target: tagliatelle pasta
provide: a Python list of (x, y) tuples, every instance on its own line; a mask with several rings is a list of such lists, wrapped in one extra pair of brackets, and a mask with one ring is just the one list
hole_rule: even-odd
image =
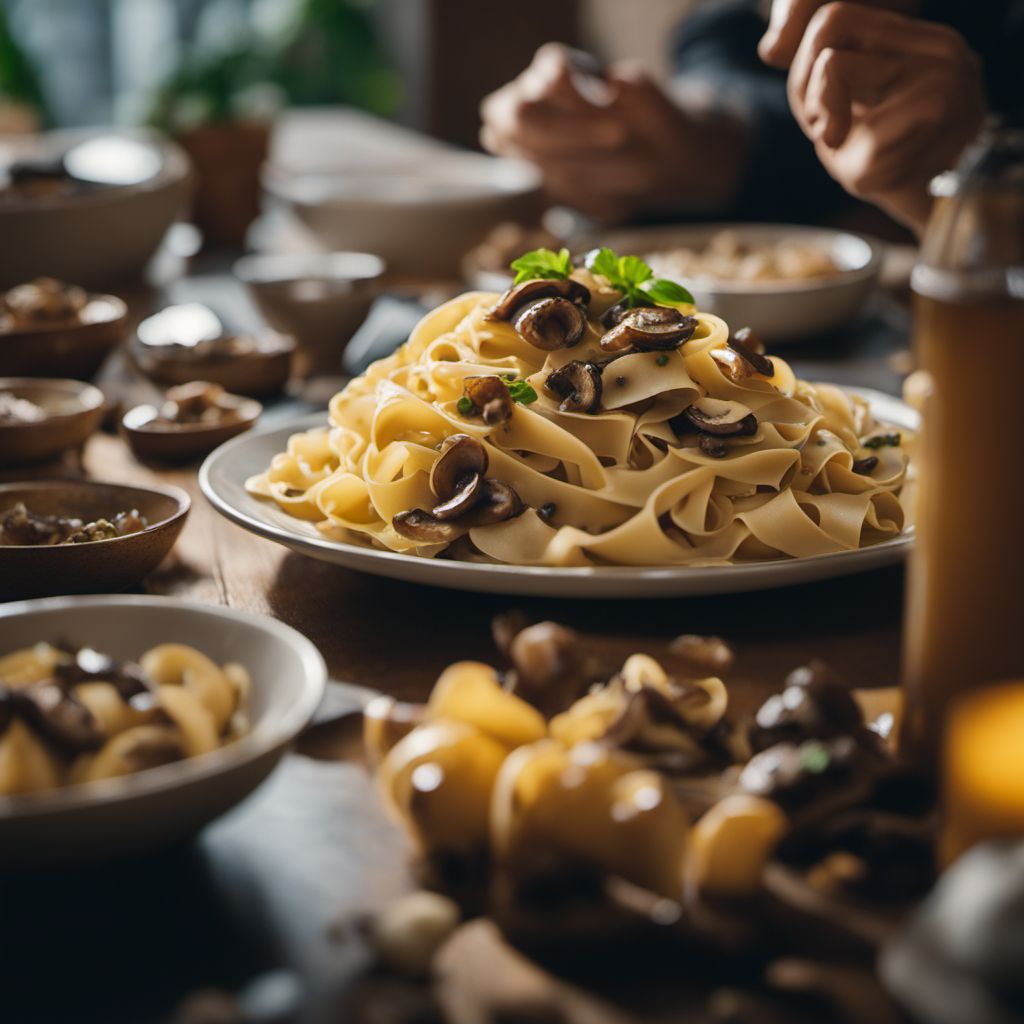
[[(718, 316), (694, 311), (691, 335), (673, 349), (608, 352), (608, 329), (600, 319), (621, 296), (596, 276), (577, 270), (572, 276), (590, 289), (581, 341), (548, 351), (530, 342), (512, 323), (493, 318), (499, 295), (471, 291), (427, 314), (396, 354), (375, 363), (333, 398), (326, 427), (295, 435), (266, 471), (246, 482), (250, 493), (273, 500), (288, 514), (314, 523), (327, 537), (405, 553), (527, 565), (700, 565), (823, 554), (854, 549), (901, 533), (906, 519), (900, 499), (909, 461), (899, 436), (885, 437), (866, 402), (833, 386), (799, 381), (783, 359), (751, 358)], [(399, 529), (407, 512), (439, 506), (430, 476), (446, 440), (464, 434), (486, 446), (486, 477), (510, 487), (525, 508), (503, 520), (479, 525), (479, 517), (452, 518), (443, 541), (423, 540)], [(492, 423), (467, 398), (467, 378), (502, 377), (514, 397), (519, 389), (536, 393), (535, 401), (514, 401), (511, 415)], [(599, 377), (600, 402), (581, 412), (552, 386), (551, 375), (570, 364)], [(727, 421), (737, 432), (712, 436), (703, 426)]]

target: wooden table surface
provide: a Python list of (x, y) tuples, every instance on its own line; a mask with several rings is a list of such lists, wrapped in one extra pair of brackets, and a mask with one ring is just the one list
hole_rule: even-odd
[[(367, 952), (351, 922), (411, 886), (406, 843), (382, 813), (362, 764), (343, 756), (352, 748), (342, 726), (327, 742), (291, 755), (259, 792), (188, 846), (137, 862), (62, 876), (6, 879), (0, 899), (0, 1021), (9, 1024), (122, 1024), (332, 1021), (356, 1024), (407, 1024), (442, 1019), (464, 1024), (517, 1020), (523, 1000), (557, 1004), (559, 1016), (535, 1017), (579, 1024), (631, 1024), (679, 1019), (680, 999), (670, 990), (597, 995), (554, 980), (502, 946), (487, 922), (469, 924), (445, 955), (436, 992), (445, 1010), (440, 1017), (429, 990), (367, 973)], [(194, 506), (175, 552), (145, 583), (144, 590), (268, 614), (298, 629), (319, 645), (334, 680), (411, 699), (423, 699), (440, 669), (456, 658), (493, 658), (488, 625), (493, 615), (514, 605), (533, 619), (554, 618), (587, 634), (612, 663), (639, 649), (656, 654), (679, 632), (715, 633), (735, 644), (739, 657), (730, 681), (735, 702), (748, 707), (780, 684), (787, 671), (814, 656), (829, 660), (854, 685), (891, 685), (897, 679), (903, 572), (896, 568), (808, 586), (742, 595), (648, 601), (521, 599), (432, 589), (364, 575), (308, 559), (249, 534), (218, 516), (197, 491), (195, 468), (160, 470), (140, 466), (117, 437), (100, 433), (84, 451), (84, 471), (93, 477), (136, 483), (157, 480), (179, 484), (191, 492)], [(895, 390), (902, 329), (872, 322), (828, 345), (786, 351), (803, 373)], [(355, 691), (337, 687), (331, 696), (342, 706)], [(686, 1020), (726, 1020), (701, 1013)]]

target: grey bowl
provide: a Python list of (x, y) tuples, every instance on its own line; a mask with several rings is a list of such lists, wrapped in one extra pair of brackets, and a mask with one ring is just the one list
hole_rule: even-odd
[(219, 663), (236, 661), (248, 668), (253, 683), (248, 706), (252, 726), (247, 734), (215, 752), (124, 777), (67, 787), (44, 793), (0, 798), (0, 866), (60, 867), (121, 858), (186, 839), (250, 794), (280, 761), (290, 743), (309, 722), (325, 692), (326, 668), (316, 647), (299, 633), (274, 619), (227, 608), (152, 596), (130, 595), (46, 599), (0, 606), (0, 654), (43, 640), (92, 646), (118, 658), (135, 658), (157, 643), (172, 641), (193, 645)]

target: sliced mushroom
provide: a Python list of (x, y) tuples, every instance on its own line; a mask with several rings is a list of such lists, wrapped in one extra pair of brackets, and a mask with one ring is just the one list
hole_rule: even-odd
[(518, 631), (509, 645), (509, 656), (515, 669), (509, 680), (511, 690), (549, 717), (564, 711), (578, 698), (583, 696), (596, 674), (588, 658), (580, 637), (572, 630), (550, 621), (545, 621), (529, 626)]
[(625, 300), (621, 300), (607, 309), (600, 319), (602, 326), (609, 330), (619, 325), (626, 315), (630, 313), (634, 307), (630, 306)]
[(488, 425), (495, 425), (508, 420), (514, 412), (514, 402), (504, 381), (498, 376), (489, 375), (464, 378), (464, 396), (469, 399), (475, 414), (480, 415)]
[(84, 647), (74, 652), (68, 652), (57, 665), (55, 675), (57, 682), (67, 689), (82, 683), (107, 682), (114, 686), (123, 700), (128, 701), (137, 696), (152, 693), (153, 683), (140, 666), (131, 662), (119, 662), (107, 655), (88, 647)]
[(396, 532), (408, 539), (423, 543), (436, 544), (453, 542), (462, 532), (453, 522), (440, 520), (430, 512), (417, 508), (396, 514), (392, 520), (392, 525)]
[(669, 652), (684, 661), (688, 668), (706, 673), (719, 674), (729, 671), (735, 660), (734, 652), (724, 640), (716, 636), (705, 636), (693, 634), (684, 634), (675, 638), (669, 645)]
[(563, 399), (559, 407), (562, 412), (575, 412), (592, 413), (596, 412), (600, 404), (603, 389), (601, 369), (596, 364), (574, 360), (549, 374), (545, 381), (545, 387), (553, 391)]
[(547, 352), (576, 345), (582, 338), (586, 328), (586, 315), (582, 308), (565, 298), (545, 298), (527, 306), (517, 314), (514, 323), (515, 328), (522, 338), (537, 348)]
[(744, 327), (731, 334), (728, 341), (729, 346), (741, 356), (756, 372), (765, 376), (773, 376), (775, 372), (773, 362), (764, 354), (765, 348), (764, 344), (752, 329), (748, 327)]
[(635, 308), (623, 316), (619, 323), (601, 338), (600, 345), (604, 351), (618, 353), (632, 349), (645, 350), (668, 350), (676, 348), (692, 336), (699, 323), (694, 317), (686, 316), (674, 307), (653, 306)]
[(492, 619), (491, 626), (492, 638), (496, 647), (502, 655), (508, 658), (512, 642), (519, 633), (529, 625), (528, 621), (524, 613), (518, 609), (512, 609), (498, 614)]
[(684, 411), (683, 415), (699, 431), (717, 437), (751, 436), (757, 432), (758, 422), (753, 413), (740, 403), (707, 398), (703, 398), (696, 401)]
[(591, 297), (590, 291), (582, 284), (572, 279), (555, 280), (551, 279), (533, 279), (514, 286), (504, 293), (497, 303), (487, 315), (487, 319), (498, 321), (511, 321), (526, 304), (547, 298), (561, 298), (582, 306), (588, 305)]
[(431, 509), (431, 514), (439, 520), (444, 521), (460, 517), (474, 507), (483, 496), (483, 490), (486, 480), (478, 473), (472, 473), (465, 476), (456, 484), (454, 492), (451, 497)]
[(16, 709), (23, 719), (39, 733), (68, 751), (77, 752), (92, 750), (101, 746), (105, 738), (91, 712), (84, 705), (57, 683), (49, 680), (17, 689), (12, 693)]
[(698, 445), (701, 452), (711, 458), (724, 458), (728, 453), (728, 449), (724, 442), (719, 438), (713, 435), (701, 432), (699, 436)]
[(460, 523), (474, 527), (490, 525), (514, 518), (523, 513), (526, 507), (515, 490), (509, 485), (499, 480), (485, 479), (482, 486), (480, 496), (473, 508), (460, 518)]
[(690, 733), (686, 721), (666, 694), (656, 687), (645, 685), (626, 695), (626, 702), (621, 715), (610, 726), (605, 735), (606, 740), (619, 748), (640, 753), (654, 753), (669, 752), (685, 754), (693, 767), (705, 759), (699, 744)]
[[(440, 450), (440, 456), (434, 464), (430, 473), (429, 484), (435, 495), (444, 502), (452, 498), (461, 487), (465, 478), (475, 474), (482, 478), (486, 472), (489, 462), (486, 446), (477, 439), (466, 434), (454, 434), (445, 439)], [(477, 380), (486, 380), (490, 378), (470, 378)], [(507, 391), (502, 384), (502, 389)]]
[(862, 475), (870, 475), (878, 465), (879, 461), (878, 456), (869, 456), (862, 459), (857, 459), (853, 461), (851, 469), (855, 473)]

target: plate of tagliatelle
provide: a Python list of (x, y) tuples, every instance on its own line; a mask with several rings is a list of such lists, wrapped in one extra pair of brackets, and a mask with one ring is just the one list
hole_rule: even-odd
[(432, 585), (496, 593), (605, 598), (738, 592), (823, 579), (896, 563), (910, 547), (911, 463), (916, 413), (895, 397), (800, 381), (783, 359), (767, 355), (754, 331), (697, 310), (684, 286), (654, 277), (642, 261), (601, 249), (573, 268), (567, 252), (534, 251), (516, 261), (517, 283), (505, 294), (470, 291), (429, 312), (395, 354), (375, 363), (334, 397), (327, 413), (231, 441), (209, 456), (199, 475), (204, 494), (223, 515), (248, 529), (313, 557), (375, 574)]

